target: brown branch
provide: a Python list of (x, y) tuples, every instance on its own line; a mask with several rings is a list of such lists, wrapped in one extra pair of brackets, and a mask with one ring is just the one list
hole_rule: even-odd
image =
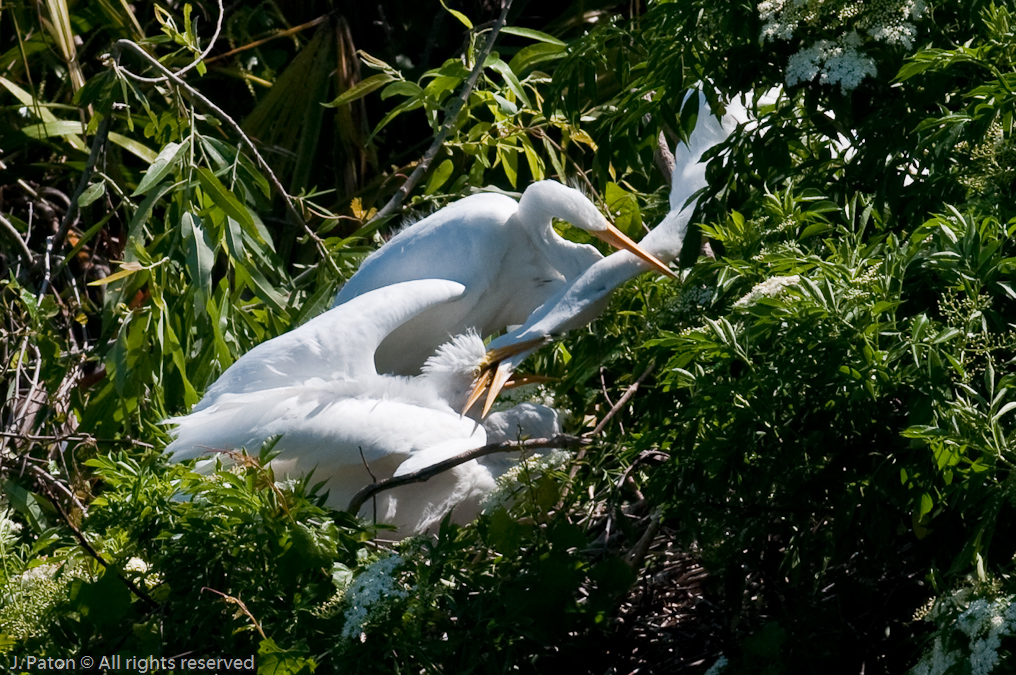
[(263, 639), (268, 639), (260, 624), (249, 610), (243, 601), (238, 598), (209, 587), (202, 587), (201, 592), (209, 591), (220, 596), (229, 604), (236, 604), (240, 609), (250, 620)]
[[(70, 227), (78, 215), (78, 200), (88, 186), (99, 154), (104, 149), (110, 128), (109, 115), (104, 115), (100, 121), (83, 171), (57, 232), (52, 239), (52, 250), (59, 251)], [(45, 287), (41, 291), (45, 293)]]
[(583, 436), (590, 437), (598, 435), (604, 428), (611, 418), (615, 416), (624, 405), (628, 402), (638, 389), (642, 383), (651, 373), (655, 368), (655, 361), (653, 361), (639, 377), (625, 392), (597, 425), (593, 430)]
[(371, 222), (387, 217), (396, 211), (423, 177), (435, 157), (456, 124), (458, 116), (475, 86), (487, 58), (491, 52), (497, 37), (506, 20), (512, 0), (503, 0), (502, 12), (491, 28), (491, 34), (486, 44), (477, 57), (473, 68), (458, 96), (452, 102), (447, 111), (445, 123), (409, 177), (386, 204), (376, 213)]
[(357, 492), (350, 501), (347, 511), (356, 514), (367, 500), (382, 491), (412, 483), (426, 481), (432, 477), (468, 461), (491, 454), (541, 448), (574, 447), (586, 445), (593, 441), (565, 434), (559, 434), (549, 438), (534, 439), (523, 441), (507, 441), (491, 444), (465, 452), (422, 469), (402, 476), (379, 480), (366, 486)]
[(310, 21), (294, 27), (286, 29), (262, 39), (246, 44), (210, 58), (204, 59), (204, 64), (209, 64), (222, 59), (227, 58), (241, 52), (258, 47), (268, 42), (295, 34), (312, 27), (316, 26), (329, 19), (330, 14), (326, 14)]

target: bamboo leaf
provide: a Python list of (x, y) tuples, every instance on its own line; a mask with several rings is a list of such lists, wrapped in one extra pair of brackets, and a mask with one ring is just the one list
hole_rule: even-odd
[(159, 183), (172, 171), (189, 150), (189, 139), (181, 143), (170, 142), (166, 145), (151, 164), (137, 187), (131, 195), (132, 197), (142, 195)]
[(196, 171), (200, 184), (216, 206), (239, 223), (245, 229), (251, 232), (256, 232), (257, 228), (251, 215), (247, 209), (226, 187), (215, 174), (205, 167), (198, 167)]
[(328, 108), (334, 108), (350, 103), (366, 96), (376, 90), (395, 80), (395, 77), (387, 73), (379, 73), (363, 80), (344, 92), (332, 101), (321, 105)]

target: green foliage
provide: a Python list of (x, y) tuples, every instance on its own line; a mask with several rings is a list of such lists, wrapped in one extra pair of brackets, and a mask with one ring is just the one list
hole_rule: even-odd
[[(710, 572), (703, 592), (723, 619), (715, 655), (726, 654), (725, 673), (828, 671), (917, 672), (948, 651), (955, 673), (1012, 666), (1008, 643), (989, 651), (986, 616), (1009, 617), (1013, 595), (1016, 327), (1013, 119), (1016, 61), (1012, 10), (1005, 4), (942, 2), (918, 18), (911, 41), (881, 39), (869, 31), (878, 6), (898, 12), (906, 3), (880, 2), (847, 17), (851, 3), (655, 2), (626, 14), (582, 5), (547, 25), (532, 5), (514, 10), (455, 120), (447, 118), (489, 36), (488, 18), (474, 3), (402, 4), (397, 19), (321, 3), (237, 5), (223, 20), (221, 43), (178, 84), (132, 77), (160, 74), (118, 39), (132, 39), (174, 71), (189, 66), (205, 49), (218, 10), (210, 3), (162, 7), (57, 2), (5, 6), (0, 69), (3, 220), (0, 224), (0, 432), (0, 654), (11, 655), (250, 653), (264, 672), (604, 672), (624, 666), (612, 639), (646, 671), (667, 668), (681, 648), (680, 628), (629, 647), (615, 611), (626, 595), (673, 597), (635, 552), (649, 527), (649, 561), (668, 546), (694, 552)], [(311, 478), (280, 485), (266, 466), (270, 451), (201, 473), (163, 459), (164, 418), (185, 411), (238, 355), (319, 313), (365, 253), (385, 239), (384, 223), (373, 219), (439, 132), (449, 135), (408, 203), (422, 213), (487, 185), (513, 191), (543, 177), (582, 182), (630, 236), (661, 220), (666, 187), (655, 161), (704, 114), (682, 92), (701, 80), (712, 102), (781, 85), (783, 94), (711, 156), (710, 179), (695, 220), (715, 256), (698, 258), (690, 239), (681, 284), (641, 278), (620, 291), (599, 321), (536, 356), (534, 369), (561, 378), (549, 388), (576, 430), (590, 430), (610, 414), (601, 436), (568, 471), (520, 471), (516, 501), (487, 511), (476, 523), (386, 548), (383, 533), (323, 507)], [(856, 28), (875, 70), (852, 89), (788, 75), (794, 54)], [(816, 10), (787, 37), (763, 38), (771, 21), (791, 21), (793, 7)], [(931, 627), (913, 618), (929, 602)], [(381, 587), (387, 599), (356, 604)], [(990, 651), (999, 664), (971, 660)]]

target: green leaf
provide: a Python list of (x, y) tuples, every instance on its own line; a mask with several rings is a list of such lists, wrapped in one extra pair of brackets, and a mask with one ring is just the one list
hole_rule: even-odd
[(565, 42), (546, 33), (533, 29), (518, 27), (506, 26), (501, 29), (501, 32), (528, 38), (560, 47), (566, 47)]
[(151, 164), (137, 187), (131, 195), (133, 197), (143, 194), (162, 181), (162, 179), (172, 171), (188, 151), (190, 144), (188, 139), (181, 144), (171, 142), (166, 145)]
[(426, 186), (425, 191), (425, 195), (431, 195), (448, 181), (454, 170), (454, 163), (449, 159), (445, 159), (435, 168), (430, 177)]
[(257, 232), (255, 222), (247, 209), (219, 179), (215, 174), (205, 167), (198, 167), (196, 171), (200, 184), (216, 206), (239, 223), (244, 229), (250, 232)]
[(332, 108), (338, 107), (360, 99), (391, 82), (397, 79), (393, 75), (386, 73), (380, 73), (362, 80), (351, 88), (347, 90), (329, 103), (322, 103), (323, 107)]
[(532, 106), (524, 91), (522, 86), (516, 75), (511, 69), (508, 64), (501, 60), (493, 57), (488, 59), (487, 66), (502, 76), (510, 91), (515, 95), (516, 99), (522, 102), (527, 108), (531, 108)]
[(37, 533), (41, 533), (49, 527), (37, 496), (13, 481), (0, 481), (0, 488), (7, 497), (8, 504), (25, 518), (31, 528)]
[(295, 650), (286, 650), (279, 647), (271, 638), (260, 641), (258, 652), (258, 675), (310, 675), (316, 671), (316, 664), (314, 660)]
[(517, 52), (509, 62), (509, 66), (514, 73), (521, 75), (540, 63), (555, 60), (564, 57), (567, 50), (562, 46), (541, 43), (527, 46)]
[(211, 292), (211, 274), (215, 259), (213, 246), (203, 226), (200, 218), (189, 212), (185, 212), (181, 219), (181, 232), (187, 247), (187, 265), (193, 283), (206, 294)]
[(468, 30), (473, 30), (473, 25), (466, 15), (458, 11), (449, 8), (445, 2), (445, 0), (440, 0), (441, 4), (444, 8), (447, 11), (460, 21)]
[(78, 201), (79, 207), (85, 207), (93, 203), (103, 195), (105, 194), (105, 181), (101, 180), (97, 182), (90, 184), (88, 188), (79, 196)]
[(614, 182), (608, 182), (605, 192), (605, 197), (609, 213), (609, 217), (617, 228), (630, 237), (636, 237), (640, 234), (642, 226), (641, 214), (637, 197)]

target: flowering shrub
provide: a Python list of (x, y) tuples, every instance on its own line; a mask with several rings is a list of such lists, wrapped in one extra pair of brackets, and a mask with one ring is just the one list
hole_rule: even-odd
[(930, 647), (915, 667), (909, 672), (913, 675), (947, 675), (951, 673), (968, 672), (972, 675), (990, 675), (1000, 667), (1008, 671), (1012, 662), (1011, 651), (1000, 652), (1004, 639), (1016, 635), (1016, 598), (1009, 596), (969, 599), (970, 591), (962, 591), (949, 597), (936, 600), (924, 616), (924, 620), (935, 624), (937, 631)]
[(924, 0), (878, 0), (866, 3), (848, 1), (830, 2), (826, 0), (766, 0), (757, 6), (763, 25), (759, 38), (763, 41), (803, 42), (804, 37), (827, 33), (839, 34), (832, 39), (819, 39), (790, 56), (786, 69), (785, 81), (790, 86), (809, 82), (818, 77), (820, 84), (838, 84), (845, 95), (856, 88), (864, 78), (876, 76), (877, 70), (874, 58), (864, 53), (864, 34), (870, 41), (911, 50), (917, 35), (916, 22), (927, 10)]

